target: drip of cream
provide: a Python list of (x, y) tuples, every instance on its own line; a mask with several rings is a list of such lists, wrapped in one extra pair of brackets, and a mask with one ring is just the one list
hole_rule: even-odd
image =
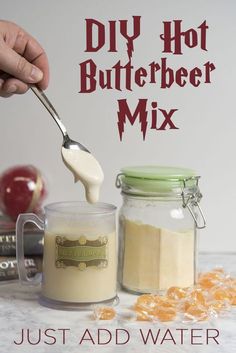
[(62, 158), (65, 164), (72, 173), (74, 174), (75, 182), (81, 181), (85, 188), (86, 196), (87, 201), (91, 203), (96, 203), (99, 199), (100, 188), (102, 183), (104, 179), (104, 175), (101, 166), (92, 154), (81, 150), (65, 149), (67, 148), (62, 147)]

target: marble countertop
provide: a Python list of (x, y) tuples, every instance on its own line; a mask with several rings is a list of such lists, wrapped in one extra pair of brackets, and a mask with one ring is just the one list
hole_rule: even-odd
[[(125, 319), (128, 309), (135, 302), (135, 295), (119, 292), (120, 303), (117, 309), (119, 314), (118, 319), (111, 322), (93, 321), (89, 311), (62, 311), (45, 308), (38, 303), (39, 287), (26, 287), (16, 283), (0, 284), (0, 309), (1, 313), (0, 326), (0, 353), (14, 352), (35, 353), (53, 352), (57, 353), (68, 352), (73, 353), (93, 352), (114, 353), (125, 352), (150, 353), (154, 352), (177, 353), (181, 352), (202, 353), (231, 353), (236, 352), (236, 308), (227, 315), (208, 322), (193, 324), (184, 324), (177, 322), (165, 324), (141, 322), (132, 322)], [(220, 265), (232, 273), (236, 274), (236, 253), (225, 254), (221, 253), (204, 253), (199, 256), (199, 269), (204, 271)], [(36, 343), (41, 333), (41, 338), (38, 344), (29, 344), (26, 337), (21, 345), (13, 343), (20, 342), (22, 329), (24, 333), (28, 332), (31, 343)], [(145, 343), (147, 332), (157, 339), (155, 344), (151, 339)], [(214, 341), (212, 337), (218, 333), (218, 337)], [(173, 339), (166, 340), (171, 334)], [(45, 336), (45, 329), (47, 332), (49, 337)], [(191, 337), (194, 344), (190, 345)], [(170, 333), (166, 335), (168, 329)], [(164, 335), (166, 339), (162, 341)], [(207, 335), (209, 338), (207, 343)]]

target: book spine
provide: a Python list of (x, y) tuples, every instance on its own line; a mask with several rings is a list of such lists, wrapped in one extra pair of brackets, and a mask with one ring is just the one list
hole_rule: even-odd
[[(25, 255), (42, 255), (43, 253), (43, 244), (42, 240), (43, 238), (43, 234), (41, 233), (37, 233), (33, 234), (25, 234), (24, 237), (24, 251)], [(1, 234), (0, 237), (0, 256), (15, 256), (16, 252), (16, 235), (14, 234)]]
[[(18, 279), (19, 278), (18, 273), (17, 265), (17, 261), (15, 257), (0, 257), (0, 282), (1, 282)], [(28, 277), (34, 277), (38, 272), (39, 274), (42, 270), (42, 258), (40, 257), (29, 257), (25, 258), (25, 265), (27, 272)]]

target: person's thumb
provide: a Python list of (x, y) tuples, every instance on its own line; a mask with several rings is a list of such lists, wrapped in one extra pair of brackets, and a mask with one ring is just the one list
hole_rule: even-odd
[(36, 83), (42, 80), (43, 76), (43, 72), (37, 67), (28, 62), (24, 57), (16, 53), (15, 51), (4, 44), (4, 46), (0, 51), (0, 70), (1, 70), (25, 82), (26, 83)]

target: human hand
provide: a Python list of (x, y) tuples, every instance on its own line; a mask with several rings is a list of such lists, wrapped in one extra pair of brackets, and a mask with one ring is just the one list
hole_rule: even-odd
[(16, 24), (6, 21), (0, 20), (0, 96), (5, 97), (10, 97), (13, 93), (22, 94), (26, 92), (31, 84), (37, 83), (38, 87), (43, 90), (47, 88), (49, 80), (49, 68), (46, 54), (41, 46), (35, 39)]

